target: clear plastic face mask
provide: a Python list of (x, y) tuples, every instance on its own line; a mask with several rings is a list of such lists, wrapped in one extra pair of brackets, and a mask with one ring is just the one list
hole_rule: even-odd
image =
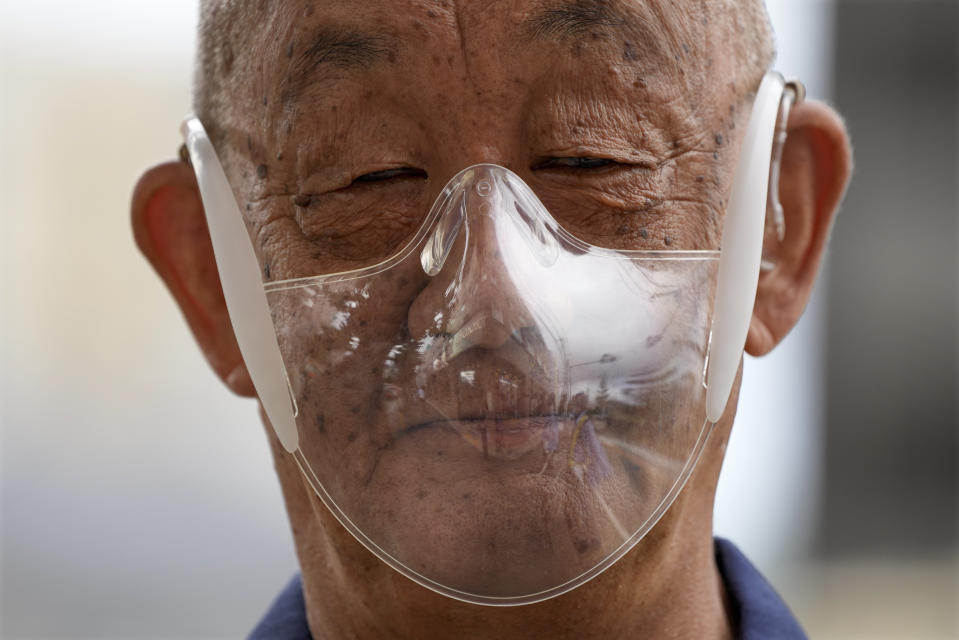
[[(654, 252), (604, 248), (566, 230), (519, 177), (501, 166), (482, 164), (466, 168), (449, 181), (410, 240), (392, 256), (376, 261), (375, 234), (365, 248), (364, 267), (338, 273), (309, 273), (318, 263), (314, 256), (261, 287), (259, 294), (230, 291), (246, 282), (225, 274), (222, 253), (235, 249), (213, 219), (210, 225), (231, 317), (254, 318), (235, 328), (246, 360), (271, 422), (320, 498), (350, 532), (382, 560), (420, 584), (451, 597), (480, 604), (524, 604), (569, 591), (604, 570), (635, 545), (669, 507), (693, 469), (717, 415), (709, 407), (706, 372), (721, 252), (687, 248)], [(248, 246), (242, 271), (264, 271)], [(191, 149), (194, 165), (212, 162), (200, 149)]]

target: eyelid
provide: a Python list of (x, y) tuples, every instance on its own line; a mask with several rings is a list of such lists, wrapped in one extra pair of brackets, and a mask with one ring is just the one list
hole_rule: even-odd
[(411, 177), (424, 178), (428, 177), (426, 171), (415, 167), (407, 166), (398, 166), (366, 172), (357, 176), (351, 181), (351, 185), (358, 183), (369, 183), (389, 180), (398, 177)]
[[(394, 166), (361, 173), (354, 177), (346, 176), (339, 185), (331, 188), (315, 189), (305, 188), (293, 196), (293, 204), (301, 209), (311, 206), (318, 199), (328, 195), (348, 193), (353, 189), (371, 187), (379, 183), (390, 183), (393, 179), (406, 178), (427, 179), (428, 175), (425, 170), (410, 166)], [(375, 178), (367, 178), (377, 174), (385, 174), (381, 177)]]
[(568, 159), (585, 159), (608, 160), (607, 164), (592, 168), (586, 167), (581, 170), (598, 172), (604, 169), (614, 170), (619, 169), (632, 169), (655, 170), (661, 166), (661, 162), (645, 154), (633, 151), (626, 155), (612, 151), (597, 151), (577, 149), (567, 152), (563, 151), (540, 155), (531, 164), (531, 170), (551, 170), (549, 169), (577, 171), (579, 168), (571, 166), (546, 166), (550, 161)]
[(596, 170), (620, 164), (617, 160), (611, 158), (599, 156), (550, 156), (533, 165), (533, 170), (552, 169), (569, 169)]

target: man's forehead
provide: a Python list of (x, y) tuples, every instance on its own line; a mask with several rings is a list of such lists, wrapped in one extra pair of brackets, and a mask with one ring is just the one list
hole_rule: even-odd
[[(474, 0), (367, 0), (359, 4), (353, 0), (330, 0), (320, 3), (304, 0), (275, 5), (263, 3), (247, 8), (242, 0), (205, 0), (203, 13), (207, 15), (220, 11), (242, 11), (236, 17), (246, 18), (249, 26), (255, 28), (264, 26), (263, 13), (287, 15), (300, 23), (336, 19), (385, 24), (396, 23), (411, 18), (445, 19), (462, 29), (465, 20), (484, 21), (507, 17), (513, 20), (517, 31), (536, 36), (558, 36), (579, 35), (597, 28), (621, 28), (624, 34), (631, 28), (665, 27), (676, 26), (691, 15), (704, 14), (707, 6), (718, 1), (706, 2), (651, 0), (495, 0), (486, 2)], [(632, 35), (649, 34), (645, 31), (633, 31)]]
[[(502, 0), (491, 2), (440, 0), (368, 0), (361, 3), (345, 0), (317, 3), (306, 0), (276, 6), (260, 4), (257, 9), (244, 10), (238, 0), (208, 0), (204, 16), (231, 9), (239, 27), (233, 33), (243, 30), (260, 35), (253, 40), (276, 42), (280, 30), (288, 37), (302, 37), (302, 32), (312, 29), (324, 29), (318, 35), (329, 40), (329, 35), (368, 36), (377, 43), (376, 50), (384, 52), (385, 46), (398, 47), (422, 44), (422, 40), (445, 32), (463, 40), (474, 34), (486, 36), (499, 32), (520, 45), (541, 45), (603, 35), (617, 36), (633, 41), (634, 46), (655, 51), (678, 49), (690, 26), (705, 25), (706, 3), (656, 0)], [(416, 42), (404, 37), (412, 31), (421, 37)], [(333, 58), (343, 59), (342, 53), (350, 50), (341, 48)], [(207, 30), (203, 35), (219, 36), (215, 31)], [(363, 38), (343, 38), (347, 40), (363, 40)]]
[(537, 38), (563, 38), (579, 36), (599, 30), (633, 36), (655, 37), (655, 29), (668, 30), (678, 27), (691, 12), (701, 13), (702, 3), (624, 0), (501, 0), (494, 2), (439, 0), (369, 0), (360, 4), (349, 0), (339, 0), (316, 6), (309, 2), (291, 5), (300, 9), (298, 16), (295, 10), (289, 14), (299, 22), (339, 20), (355, 24), (398, 25), (405, 21), (430, 20), (446, 24), (462, 32), (477, 25), (490, 26), (500, 23), (515, 35)]
[[(402, 46), (414, 49), (444, 33), (451, 46), (483, 45), (483, 38), (500, 30), (514, 36), (504, 41), (528, 48), (538, 46), (544, 50), (563, 44), (578, 46), (598, 37), (616, 35), (627, 57), (667, 66), (686, 65), (693, 59), (705, 62), (710, 56), (728, 58), (731, 73), (757, 83), (772, 57), (772, 39), (762, 0), (494, 0), (490, 1), (416, 0), (329, 0), (322, 2), (311, 0), (271, 3), (249, 0), (201, 0), (200, 46), (197, 97), (203, 101), (214, 97), (208, 94), (224, 84), (223, 72), (237, 77), (270, 60), (278, 61), (284, 52), (303, 56), (299, 69), (321, 71), (321, 67), (371, 64)], [(246, 54), (259, 57), (255, 65), (232, 66), (231, 61)], [(483, 36), (470, 43), (465, 40), (471, 35)]]
[[(441, 91), (437, 81), (452, 82), (457, 73), (475, 71), (474, 63), (485, 65), (485, 86), (504, 89), (514, 82), (530, 84), (545, 73), (566, 83), (565, 91), (592, 81), (593, 92), (614, 67), (620, 69), (631, 85), (650, 89), (641, 100), (670, 101), (679, 95), (698, 96), (710, 85), (724, 95), (719, 101), (744, 101), (757, 84), (772, 58), (771, 34), (761, 0), (514, 0), (456, 2), (440, 0), (388, 0), (267, 3), (251, 0), (202, 0), (195, 109), (214, 129), (232, 115), (246, 119), (244, 95), (273, 109), (288, 109), (302, 100), (338, 95), (339, 85), (325, 85), (325, 80), (354, 80), (349, 85), (366, 97), (373, 86), (383, 93), (389, 82)], [(364, 75), (375, 69), (376, 78)]]
[(593, 44), (586, 49), (604, 60), (608, 59), (652, 72), (678, 77), (676, 66), (682, 58), (688, 64), (700, 49), (705, 21), (693, 14), (700, 4), (645, 2), (623, 0), (511, 0), (496, 2), (439, 2), (419, 0), (391, 0), (387, 2), (327, 2), (317, 5), (307, 2), (285, 5), (267, 20), (248, 15), (252, 50), (283, 49), (287, 55), (266, 56), (260, 63), (277, 68), (273, 77), (285, 102), (295, 101), (308, 86), (314, 86), (399, 60), (398, 71), (407, 73), (424, 58), (446, 51), (453, 56), (461, 56), (466, 63), (480, 55), (487, 56), (489, 48), (497, 48), (499, 61), (509, 61), (530, 53), (551, 54), (572, 48), (581, 53), (584, 43)]
[(361, 71), (385, 62), (395, 62), (399, 56), (424, 53), (427, 38), (441, 39), (440, 46), (448, 45), (466, 53), (467, 44), (492, 44), (487, 38), (496, 38), (496, 45), (517, 53), (566, 45), (584, 38), (614, 38), (626, 61), (645, 65), (670, 66), (679, 56), (671, 48), (690, 50), (679, 27), (690, 20), (668, 20), (676, 11), (658, 11), (667, 22), (658, 22), (651, 3), (595, 0), (547, 0), (491, 3), (480, 10), (476, 4), (462, 10), (455, 4), (409, 0), (404, 2), (364, 3), (361, 9), (350, 3), (328, 3), (319, 11), (306, 4), (302, 16), (287, 15), (299, 27), (290, 30), (292, 41), (287, 45), (290, 60), (285, 80), (287, 97), (294, 97), (308, 84), (353, 71)]

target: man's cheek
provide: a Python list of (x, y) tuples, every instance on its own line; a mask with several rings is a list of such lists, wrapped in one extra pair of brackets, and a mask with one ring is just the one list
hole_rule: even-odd
[[(349, 280), (336, 285), (337, 295), (321, 295), (322, 286), (302, 286), (284, 289), (282, 284), (271, 285), (267, 293), (278, 341), (298, 414), (297, 420), (301, 446), (315, 446), (320, 459), (330, 464), (343, 462), (334, 452), (378, 448), (388, 439), (388, 429), (382, 423), (382, 411), (390, 399), (388, 393), (399, 375), (404, 352), (393, 348), (408, 342), (407, 322), (409, 303), (420, 283), (402, 270), (385, 272), (375, 284), (356, 284)], [(349, 456), (367, 462), (368, 455)]]

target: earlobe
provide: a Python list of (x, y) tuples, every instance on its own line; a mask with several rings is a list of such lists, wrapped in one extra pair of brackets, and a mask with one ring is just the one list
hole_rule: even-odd
[(798, 104), (791, 110), (787, 126), (788, 135), (783, 151), (779, 188), (779, 194), (785, 218), (785, 238), (771, 251), (776, 257), (774, 266), (761, 274), (745, 349), (750, 355), (759, 356), (771, 351), (797, 323), (808, 301), (823, 258), (831, 226), (849, 178), (851, 167), (851, 153), (847, 131), (837, 113), (823, 103), (810, 101)]
[(132, 225), (137, 244), (175, 298), (208, 362), (224, 383), (237, 394), (252, 397), (254, 389), (240, 353), (227, 312), (200, 197), (191, 167), (182, 162), (169, 162), (151, 168), (142, 175), (134, 190), (131, 208)]

